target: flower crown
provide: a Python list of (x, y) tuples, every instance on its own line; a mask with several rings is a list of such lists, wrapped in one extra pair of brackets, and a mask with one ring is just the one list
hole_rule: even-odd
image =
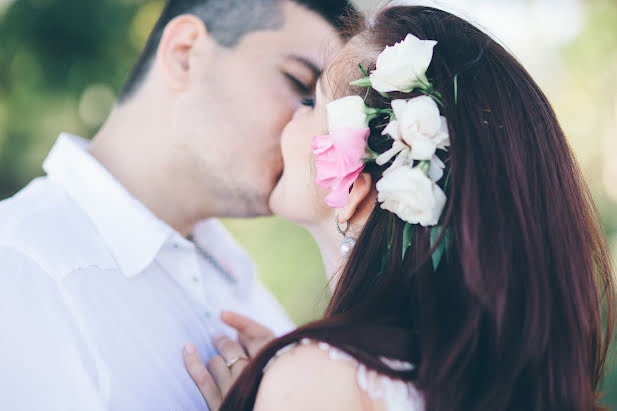
[[(333, 208), (343, 208), (348, 198), (350, 188), (369, 161), (381, 166), (390, 164), (376, 184), (379, 202), (382, 208), (392, 212), (407, 223), (404, 234), (403, 254), (410, 243), (414, 225), (419, 224), (424, 227), (432, 227), (431, 244), (442, 234), (438, 223), (446, 202), (446, 195), (436, 183), (444, 176), (445, 165), (437, 155), (437, 150), (447, 151), (450, 143), (447, 121), (440, 113), (438, 105), (442, 105), (441, 96), (433, 87), (426, 77), (426, 72), (431, 62), (436, 41), (419, 39), (409, 33), (405, 39), (391, 47), (386, 47), (376, 60), (376, 68), (369, 76), (360, 65), (364, 77), (349, 84), (367, 88), (366, 97), (348, 96), (331, 102), (326, 106), (329, 134), (313, 138), (312, 145), (317, 172), (316, 185), (330, 191), (325, 202)], [(381, 154), (373, 152), (367, 144), (370, 133), (369, 122), (381, 115), (389, 115), (389, 121), (381, 134), (391, 138), (393, 147)], [(424, 95), (408, 99), (395, 99), (391, 101), (391, 108), (381, 109), (366, 107), (365, 102), (371, 87), (387, 98), (389, 92), (409, 93), (417, 90)], [(443, 250), (434, 250), (433, 263), (436, 269)], [(455, 102), (456, 98), (456, 80), (455, 76)]]

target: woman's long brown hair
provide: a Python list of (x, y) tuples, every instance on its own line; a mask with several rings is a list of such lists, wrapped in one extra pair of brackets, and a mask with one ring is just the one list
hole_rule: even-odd
[[(404, 222), (376, 206), (356, 243), (323, 318), (272, 342), (256, 357), (231, 389), (221, 409), (238, 411), (252, 409), (265, 364), (281, 348), (304, 337), (329, 342), (382, 373), (414, 382), (425, 396), (426, 410), (598, 410), (596, 399), (614, 323), (614, 293), (609, 254), (598, 215), (563, 132), (548, 101), (526, 70), (499, 44), (464, 20), (442, 11), (426, 7), (393, 7), (382, 10), (355, 42), (377, 51), (402, 40), (409, 32), (422, 39), (438, 40), (427, 76), (442, 96), (442, 113), (449, 122), (451, 142), (446, 166), (451, 172), (446, 190), (448, 201), (441, 225), (449, 228), (447, 254), (435, 271), (431, 261), (430, 230), (417, 226), (406, 258), (401, 262)], [(396, 372), (379, 360), (379, 355), (414, 362), (418, 367), (412, 372)], [(381, 153), (389, 147), (380, 134), (385, 119), (374, 120), (369, 145)], [(372, 107), (386, 107), (389, 101), (373, 91), (366, 102)], [(356, 56), (368, 71), (375, 68), (375, 53), (363, 56)], [(361, 76), (352, 63), (347, 73), (352, 80)], [(373, 165), (366, 170), (378, 178), (383, 170)], [(363, 95), (364, 89), (346, 88), (347, 94)], [(603, 307), (608, 315), (603, 326)]]

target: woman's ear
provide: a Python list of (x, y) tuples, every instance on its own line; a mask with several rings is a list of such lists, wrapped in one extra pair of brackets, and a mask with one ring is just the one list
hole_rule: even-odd
[(361, 173), (353, 184), (347, 201), (344, 207), (340, 208), (338, 211), (338, 220), (341, 225), (348, 221), (353, 217), (364, 202), (371, 196), (372, 190), (372, 176), (368, 173)]
[(185, 14), (176, 17), (169, 22), (165, 28), (160, 41), (156, 56), (157, 62), (162, 68), (168, 83), (171, 88), (175, 90), (183, 90), (187, 88), (191, 77), (191, 70), (197, 69), (192, 65), (195, 56), (200, 56), (207, 50), (199, 49), (204, 47), (211, 48), (212, 41), (202, 20), (195, 16), (189, 14)]

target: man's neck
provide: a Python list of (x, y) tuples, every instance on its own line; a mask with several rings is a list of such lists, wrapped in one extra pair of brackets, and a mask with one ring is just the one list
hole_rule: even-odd
[(333, 228), (334, 220), (334, 216), (332, 216), (331, 221), (323, 221), (314, 226), (305, 226), (311, 234), (319, 247), (330, 288), (333, 292), (345, 263), (345, 259), (340, 252), (340, 244), (341, 238)]
[(144, 116), (137, 108), (127, 105), (113, 110), (105, 124), (92, 140), (89, 151), (114, 177), (130, 193), (158, 217), (184, 236), (189, 235), (194, 225), (200, 220), (207, 217), (195, 202), (201, 193), (196, 193), (194, 187), (189, 187), (190, 180), (174, 172), (174, 159), (165, 148), (169, 138), (164, 133), (169, 132), (164, 113), (154, 113)]

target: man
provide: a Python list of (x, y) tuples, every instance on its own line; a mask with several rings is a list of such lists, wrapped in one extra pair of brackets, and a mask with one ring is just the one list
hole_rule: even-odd
[(252, 317), (280, 333), (293, 327), (280, 308), (254, 277), (252, 262), (213, 217), (268, 215), (267, 199), (282, 169), (278, 135), (302, 100), (309, 97), (328, 53), (343, 46), (338, 27), (339, 18), (352, 12), (346, 0), (169, 0), (145, 48), (112, 113), (90, 144), (78, 137), (62, 134), (45, 162), (46, 177), (34, 181), (14, 197), (0, 203), (0, 259), (2, 263), (0, 295), (0, 367), (0, 409), (91, 410), (180, 410), (204, 408), (203, 399), (183, 367), (182, 348), (189, 341), (196, 342), (203, 358), (216, 354), (209, 339), (226, 331), (217, 319), (221, 309), (232, 309)]

